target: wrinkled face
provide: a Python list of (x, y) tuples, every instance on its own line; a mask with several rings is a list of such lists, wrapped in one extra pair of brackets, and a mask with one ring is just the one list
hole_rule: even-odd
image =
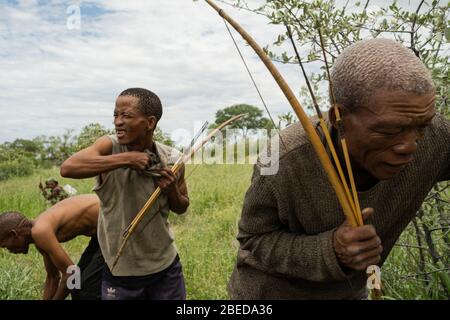
[(119, 96), (116, 101), (116, 104), (114, 112), (114, 123), (119, 143), (123, 145), (131, 145), (129, 146), (144, 144), (148, 139), (148, 132), (153, 130), (156, 124), (156, 118), (152, 116), (148, 117), (144, 116), (138, 107), (139, 101), (137, 97), (129, 96)]
[(352, 159), (373, 176), (380, 180), (390, 179), (399, 172), (409, 163), (413, 160), (414, 154), (417, 148), (417, 143), (426, 127), (430, 124), (435, 114), (434, 104), (435, 100), (435, 94), (431, 93), (420, 95), (399, 91), (378, 90), (372, 97), (369, 105), (360, 107), (351, 113), (347, 112), (343, 118), (346, 137)]
[(11, 232), (10, 236), (9, 236), (4, 240), (0, 243), (0, 248), (5, 248), (10, 252), (15, 254), (24, 253), (22, 254), (27, 254), (29, 249), (29, 244), (25, 236), (19, 233), (13, 233)]

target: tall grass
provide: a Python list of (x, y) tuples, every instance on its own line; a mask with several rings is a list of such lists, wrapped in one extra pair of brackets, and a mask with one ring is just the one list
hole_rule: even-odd
[[(188, 299), (227, 299), (226, 285), (234, 265), (238, 245), (236, 240), (237, 226), (245, 193), (250, 183), (252, 169), (251, 165), (201, 165), (196, 167), (188, 164), (186, 176), (191, 204), (185, 215), (171, 214), (170, 221), (173, 227), (184, 271), (188, 295)], [(425, 285), (421, 282), (420, 277), (410, 276), (420, 272), (417, 259), (417, 252), (411, 252), (411, 247), (395, 246), (382, 270), (385, 297), (392, 299), (446, 299), (446, 293), (436, 273), (431, 273), (429, 282)], [(29, 255), (14, 255), (0, 249), (0, 299), (40, 299), (45, 278), (45, 270), (40, 254), (31, 245)], [(47, 205), (38, 188), (39, 182), (51, 176), (57, 178), (61, 185), (68, 183), (75, 187), (80, 193), (90, 193), (94, 184), (93, 179), (75, 180), (60, 178), (57, 169), (38, 171), (31, 176), (17, 178), (0, 182), (0, 212), (13, 210), (20, 211), (33, 218), (46, 209)], [(63, 245), (73, 261), (77, 262), (89, 239), (81, 236)], [(402, 234), (399, 244), (414, 244), (414, 234), (411, 226)], [(440, 251), (443, 255), (447, 254), (446, 261), (448, 261), (448, 251)], [(437, 242), (438, 249), (442, 249), (441, 242)], [(189, 175), (195, 167), (194, 174)]]
[[(176, 238), (176, 242), (184, 269), (188, 299), (227, 299), (226, 284), (234, 263), (237, 248), (235, 242), (236, 226), (245, 192), (250, 182), (251, 165), (203, 165), (195, 167), (195, 171), (190, 177), (189, 175), (194, 166), (188, 165), (186, 175), (191, 205), (186, 213), (180, 216), (172, 214), (170, 219)], [(47, 208), (47, 204), (38, 187), (39, 182), (51, 176), (58, 179), (60, 185), (69, 184), (76, 188), (80, 194), (90, 193), (94, 184), (93, 179), (77, 180), (60, 178), (57, 168), (49, 170), (40, 170), (31, 176), (18, 178), (0, 182), (0, 211), (20, 211), (32, 219)], [(27, 255), (14, 255), (4, 250), (0, 250), (0, 299), (40, 299), (45, 279), (45, 271), (42, 258), (33, 246)], [(89, 239), (81, 236), (63, 245), (73, 261), (77, 263)]]
[[(42, 258), (33, 245), (31, 245), (28, 255), (17, 255), (11, 254), (6, 250), (0, 250), (0, 299), (40, 299), (43, 291), (43, 286), (46, 274)], [(46, 209), (48, 205), (46, 201), (42, 196), (38, 186), (39, 182), (43, 181), (49, 177), (56, 177), (61, 186), (68, 183), (75, 187), (79, 193), (89, 193), (93, 185), (92, 179), (82, 180), (74, 180), (61, 178), (57, 169), (52, 169), (48, 170), (38, 170), (33, 175), (25, 177), (20, 177), (0, 182), (0, 212), (9, 211), (17, 211), (21, 212), (30, 218), (34, 218)], [(89, 239), (86, 237), (78, 237), (72, 241), (63, 244), (73, 261), (77, 262), (87, 244)]]

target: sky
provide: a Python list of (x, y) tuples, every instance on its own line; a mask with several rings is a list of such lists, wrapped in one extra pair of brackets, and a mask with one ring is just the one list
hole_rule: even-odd
[[(235, 104), (245, 103), (263, 107), (220, 17), (204, 1), (180, 0), (125, 1), (117, 0), (80, 1), (0, 0), (0, 143), (18, 138), (30, 139), (39, 135), (62, 135), (66, 129), (74, 129), (76, 133), (84, 126), (95, 121), (112, 129), (112, 117), (116, 96), (128, 87), (143, 87), (155, 92), (161, 99), (163, 106), (163, 117), (158, 125), (169, 134), (180, 128), (191, 131), (201, 122), (207, 120), (213, 123), (216, 110)], [(236, 35), (240, 47), (273, 116), (292, 110), (272, 77), (251, 49)], [(220, 4), (230, 14), (262, 45), (270, 44), (283, 29), (268, 23), (267, 18)], [(298, 66), (276, 64), (295, 92), (303, 85)]]

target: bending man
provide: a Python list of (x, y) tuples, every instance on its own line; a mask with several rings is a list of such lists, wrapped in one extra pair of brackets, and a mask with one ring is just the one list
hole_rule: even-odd
[(91, 237), (90, 243), (83, 253), (78, 265), (81, 271), (81, 289), (72, 289), (72, 299), (78, 299), (89, 300), (100, 299), (101, 276), (104, 262), (96, 237), (99, 208), (99, 198), (95, 195), (80, 195), (63, 200), (45, 211), (36, 218), (32, 220), (17, 212), (5, 212), (0, 215), (0, 247), (8, 249), (11, 253), (28, 253), (30, 243), (34, 244), (43, 257), (47, 274), (44, 288), (43, 299), (50, 299), (57, 300), (66, 298), (70, 291), (67, 285), (67, 280), (71, 273), (67, 273), (69, 267), (75, 265), (60, 243), (69, 241), (80, 235)]
[[(298, 122), (281, 132), (282, 139), (287, 146), (280, 151), (278, 173), (268, 176), (261, 175), (262, 161), (256, 164), (250, 188), (246, 195), (239, 225), (238, 239), (240, 243), (236, 265), (229, 284), (230, 297), (240, 299), (357, 299), (366, 297), (366, 268), (371, 265), (382, 265), (401, 233), (413, 218), (430, 190), (437, 182), (450, 179), (450, 122), (443, 117), (435, 114), (435, 88), (429, 72), (411, 50), (391, 40), (373, 39), (355, 43), (343, 51), (333, 65), (332, 78), (337, 106), (342, 116), (343, 131), (347, 141), (359, 197), (367, 225), (353, 228), (345, 221), (343, 212), (307, 136)], [(336, 147), (339, 139), (334, 109), (329, 110), (329, 125)], [(322, 135), (316, 118), (313, 123)], [(343, 164), (342, 151), (338, 150)]]

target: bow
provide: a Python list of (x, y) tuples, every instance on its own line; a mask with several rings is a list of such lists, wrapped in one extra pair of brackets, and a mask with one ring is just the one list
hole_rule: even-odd
[(211, 0), (204, 0), (242, 36), (252, 48), (262, 61), (272, 75), (287, 99), (300, 121), (327, 175), (327, 177), (334, 190), (345, 215), (352, 226), (358, 226), (358, 222), (354, 214), (354, 206), (349, 198), (349, 194), (345, 189), (342, 182), (337, 174), (320, 138), (298, 100), (280, 73), (269, 58), (264, 51), (246, 31), (234, 20)]
[(336, 118), (336, 124), (344, 158), (351, 189), (349, 187), (333, 142), (328, 128), (318, 104), (304, 68), (291, 31), (287, 23), (285, 22), (287, 33), (292, 45), (305, 80), (315, 109), (319, 119), (320, 128), (321, 127), (330, 150), (333, 160), (338, 172), (346, 194), (347, 200), (351, 205), (357, 225), (362, 227), (363, 223), (360, 206), (355, 183), (345, 135), (341, 116), (335, 100), (333, 86), (330, 73), (322, 34), (320, 26), (318, 24), (317, 29), (320, 40), (320, 45), (324, 60), (329, 83), (329, 87), (332, 105)]
[[(321, 31), (320, 26), (317, 27), (320, 39), (320, 44), (322, 51), (330, 87), (330, 94), (334, 111), (336, 116), (336, 122), (350, 184), (351, 192), (348, 185), (326, 124), (319, 108), (296, 47), (289, 27), (285, 23), (288, 34), (293, 46), (309, 90), (315, 108), (319, 119), (319, 123), (323, 132), (339, 174), (338, 176), (318, 135), (304, 111), (301, 105), (284, 79), (264, 51), (242, 27), (211, 0), (204, 0), (225, 20), (242, 36), (253, 49), (268, 69), (272, 75), (289, 102), (300, 121), (323, 167), (340, 203), (345, 215), (353, 227), (364, 225), (362, 217), (360, 206), (354, 179), (347, 145), (343, 128), (342, 119), (336, 105), (331, 78)], [(371, 296), (375, 299), (380, 299), (381, 295), (381, 291), (376, 288)]]

